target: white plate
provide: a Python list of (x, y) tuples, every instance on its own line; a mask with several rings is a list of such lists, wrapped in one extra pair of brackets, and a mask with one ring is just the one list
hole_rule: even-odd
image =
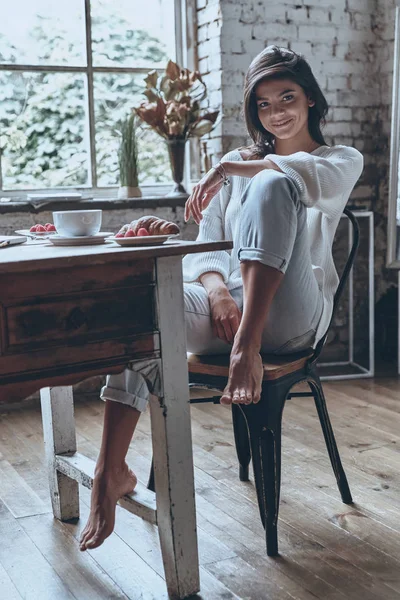
[(27, 241), (27, 237), (25, 236), (0, 236), (0, 248), (2, 247), (6, 247), (10, 245), (13, 245), (25, 243)]
[(169, 235), (138, 236), (132, 237), (125, 237), (121, 238), (113, 237), (107, 239), (117, 242), (120, 246), (140, 246), (144, 245), (148, 246), (153, 245), (159, 245), (164, 243), (169, 239), (177, 237), (179, 234), (171, 234)]
[(52, 235), (56, 234), (56, 231), (35, 232), (32, 232), (28, 230), (16, 230), (15, 233), (25, 236), (33, 238), (45, 238)]
[(72, 237), (61, 236), (57, 234), (49, 238), (50, 242), (55, 245), (60, 246), (74, 246), (85, 245), (102, 244), (107, 239), (114, 234), (111, 232), (101, 232), (97, 234), (92, 236), (70, 236)]

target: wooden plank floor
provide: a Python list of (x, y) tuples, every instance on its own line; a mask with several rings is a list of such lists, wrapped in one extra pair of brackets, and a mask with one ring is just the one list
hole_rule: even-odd
[[(226, 408), (209, 404), (192, 406), (197, 511), (201, 570), (201, 600), (286, 600), (392, 600), (400, 598), (400, 381), (395, 378), (324, 383), (328, 405), (342, 458), (355, 501), (354, 507), (341, 504), (312, 400), (304, 398), (294, 399), (287, 403), (284, 416), (282, 493), (279, 529), (280, 558), (267, 558), (253, 483), (242, 484), (238, 479), (230, 413)], [(90, 492), (81, 487), (81, 520), (75, 524), (58, 522), (52, 516), (45, 471), (40, 409), (33, 407), (0, 413), (0, 598), (5, 600), (122, 599), (162, 600), (167, 598), (156, 528), (118, 507), (115, 533), (98, 549), (83, 554), (78, 550), (78, 538), (89, 511)], [(75, 403), (79, 451), (96, 459), (102, 428), (103, 403), (97, 400)], [(129, 451), (128, 460), (142, 482), (147, 482), (151, 456), (148, 413), (140, 421), (135, 439)]]

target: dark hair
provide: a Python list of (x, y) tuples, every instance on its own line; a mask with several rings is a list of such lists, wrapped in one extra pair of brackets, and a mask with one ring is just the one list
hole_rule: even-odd
[(328, 109), (328, 104), (313, 74), (309, 65), (302, 55), (288, 49), (272, 45), (267, 47), (253, 59), (246, 74), (244, 88), (243, 114), (248, 132), (254, 143), (247, 147), (251, 154), (263, 157), (267, 154), (275, 152), (274, 147), (275, 136), (266, 130), (262, 125), (259, 118), (255, 94), (255, 88), (262, 80), (290, 79), (301, 87), (307, 96), (315, 102), (314, 106), (309, 107), (308, 126), (311, 137), (318, 143), (322, 145), (326, 144), (321, 131), (321, 126), (325, 125), (325, 119)]

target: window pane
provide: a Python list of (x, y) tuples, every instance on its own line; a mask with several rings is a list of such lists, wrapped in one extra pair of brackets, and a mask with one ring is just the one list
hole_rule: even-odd
[(73, 65), (84, 66), (86, 62), (86, 45), (84, 13), (84, 0), (69, 0), (65, 2), (50, 0), (13, 0), (6, 3), (7, 7), (3, 6), (0, 22), (0, 62), (35, 65)]
[[(118, 149), (120, 141), (118, 130), (118, 123), (128, 115), (133, 107), (139, 105), (145, 98), (141, 92), (144, 88), (143, 75), (121, 74), (100, 74), (96, 73), (94, 77), (94, 87), (96, 134), (97, 171), (99, 187), (119, 184), (118, 157)], [(153, 131), (149, 131), (140, 126), (138, 134), (139, 180), (139, 185), (170, 182), (171, 178), (167, 150), (162, 138)]]
[[(3, 188), (10, 189), (58, 187), (84, 185), (88, 184), (89, 161), (87, 127), (85, 74), (51, 73), (0, 72), (0, 146), (3, 147), (2, 166)], [(25, 135), (27, 144), (22, 148)]]
[(93, 65), (99, 66), (150, 67), (159, 66), (164, 67), (169, 59), (175, 60), (175, 35), (174, 12), (174, 0), (145, 0), (145, 7), (142, 0), (92, 0), (91, 5)]

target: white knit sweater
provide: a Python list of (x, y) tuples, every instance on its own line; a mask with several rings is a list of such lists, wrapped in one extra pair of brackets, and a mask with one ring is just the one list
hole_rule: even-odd
[[(360, 176), (363, 168), (363, 157), (356, 149), (340, 145), (331, 147), (322, 146), (310, 153), (300, 152), (285, 156), (272, 154), (265, 157), (273, 162), (296, 183), (300, 194), (300, 200), (308, 207), (307, 216), (311, 255), (314, 273), (324, 297), (324, 308), (317, 330), (315, 345), (324, 334), (329, 324), (333, 306), (333, 298), (339, 280), (332, 257), (332, 243), (339, 220), (353, 188)], [(230, 176), (231, 186), (224, 186), (202, 214), (197, 241), (228, 240), (233, 241), (233, 250), (186, 255), (183, 260), (183, 277), (185, 282), (193, 282), (201, 285), (198, 280), (199, 276), (206, 272), (217, 272), (221, 274), (229, 291), (242, 285), (238, 256), (241, 197), (250, 179), (239, 176)], [(227, 153), (222, 160), (233, 161), (243, 160), (237, 149)]]

